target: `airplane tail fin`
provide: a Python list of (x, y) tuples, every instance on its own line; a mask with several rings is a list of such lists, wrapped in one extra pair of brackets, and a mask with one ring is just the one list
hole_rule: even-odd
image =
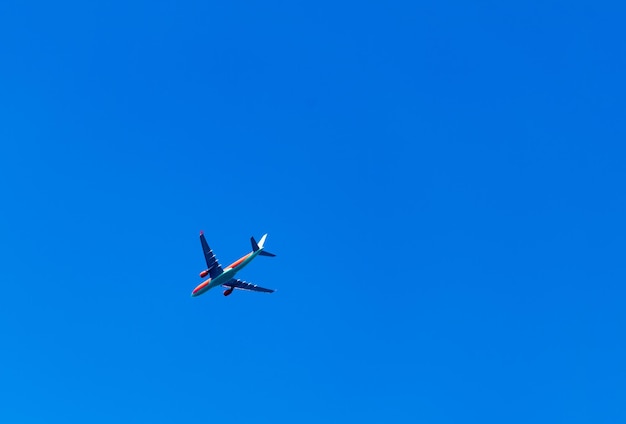
[(251, 241), (253, 252), (254, 252), (261, 250), (258, 255), (273, 257), (277, 255), (267, 252), (263, 250), (265, 241), (268, 234), (264, 234), (266, 235), (263, 235), (258, 244), (254, 238), (255, 237), (251, 237)]

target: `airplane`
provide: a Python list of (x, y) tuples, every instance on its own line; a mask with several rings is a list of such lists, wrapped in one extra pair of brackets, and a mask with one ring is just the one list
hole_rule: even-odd
[(191, 296), (194, 297), (198, 296), (213, 288), (221, 285), (226, 288), (223, 293), (224, 296), (228, 296), (236, 289), (268, 293), (273, 293), (275, 290), (265, 288), (234, 278), (236, 274), (255, 258), (259, 255), (263, 256), (274, 257), (275, 255), (264, 250), (264, 245), (267, 235), (263, 235), (258, 244), (251, 236), (252, 252), (247, 254), (223, 269), (209, 246), (202, 231), (200, 233), (200, 239), (207, 266), (207, 269), (200, 272), (199, 276), (204, 279), (208, 274), (210, 278), (204, 281), (200, 284), (192, 291)]

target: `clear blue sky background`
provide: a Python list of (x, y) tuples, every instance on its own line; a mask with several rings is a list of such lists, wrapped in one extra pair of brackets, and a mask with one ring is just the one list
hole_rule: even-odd
[[(319, 2), (92, 1), (28, 2), (6, 0), (0, 4), (0, 256), (2, 292), (0, 299), (0, 422), (5, 423), (341, 423), (537, 423), (622, 423), (626, 421), (625, 200), (626, 34), (622, 2), (531, 1)], [(239, 292), (225, 299), (217, 289), (195, 299), (189, 296), (204, 265), (197, 235), (201, 228), (223, 264), (249, 251), (249, 237), (269, 233), (267, 248), (279, 256), (256, 259), (240, 276), (279, 291), (273, 295)]]

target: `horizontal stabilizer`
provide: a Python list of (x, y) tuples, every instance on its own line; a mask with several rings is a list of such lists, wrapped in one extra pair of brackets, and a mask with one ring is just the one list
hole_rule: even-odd
[(263, 251), (260, 252), (259, 255), (262, 256), (275, 257), (276, 255), (274, 254), (263, 250)]

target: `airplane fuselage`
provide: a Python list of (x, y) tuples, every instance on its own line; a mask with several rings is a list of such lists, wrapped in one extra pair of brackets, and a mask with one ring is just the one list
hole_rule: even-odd
[(198, 296), (215, 287), (220, 286), (232, 279), (235, 275), (255, 258), (262, 250), (256, 250), (242, 257), (225, 268), (221, 274), (212, 279), (210, 278), (204, 281), (193, 290), (191, 296), (194, 297)]

